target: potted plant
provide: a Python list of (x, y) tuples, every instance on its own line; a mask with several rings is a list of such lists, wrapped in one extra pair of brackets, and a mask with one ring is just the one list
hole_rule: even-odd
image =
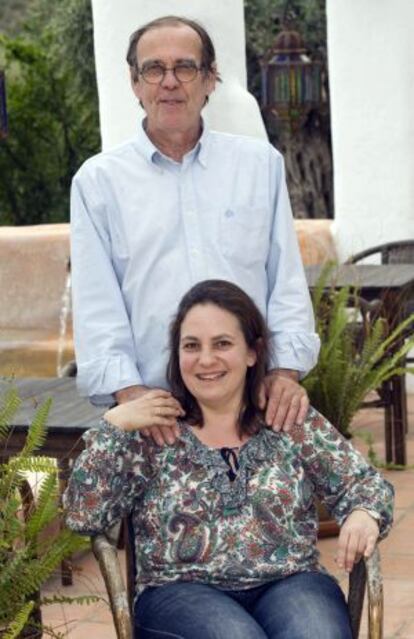
[(414, 325), (414, 314), (402, 321), (390, 332), (386, 322), (375, 310), (381, 303), (369, 304), (359, 296), (359, 292), (346, 287), (336, 290), (327, 286), (332, 265), (328, 265), (322, 272), (312, 297), (317, 332), (322, 343), (317, 364), (303, 381), (312, 405), (318, 410), (346, 437), (351, 437), (350, 427), (352, 420), (368, 393), (377, 389), (393, 376), (408, 373), (414, 373), (414, 369), (404, 365), (406, 355), (414, 346), (414, 335), (406, 337), (409, 328)]
[[(5, 443), (4, 453), (0, 450), (0, 523), (0, 638), (5, 639), (42, 637), (43, 630), (56, 637), (52, 630), (42, 627), (40, 588), (63, 559), (88, 546), (88, 541), (65, 529), (50, 533), (50, 524), (60, 515), (58, 471), (52, 460), (34, 454), (39, 450), (46, 435), (46, 421), (50, 406), (50, 400), (39, 407), (29, 428), (25, 443), (20, 453), (9, 458), (6, 454), (7, 437), (10, 429), (9, 425), (20, 404), (16, 391), (11, 387), (0, 409), (0, 441)], [(42, 473), (43, 479), (35, 502), (26, 476), (27, 471)], [(97, 597), (72, 598), (66, 597), (52, 597), (45, 603), (70, 602), (86, 603)]]
[[(311, 404), (320, 412), (346, 437), (353, 436), (350, 429), (352, 420), (368, 394), (380, 388), (382, 384), (395, 375), (401, 375), (409, 372), (413, 373), (414, 369), (404, 365), (405, 357), (414, 346), (414, 336), (406, 337), (408, 330), (414, 323), (414, 313), (390, 331), (385, 321), (375, 310), (381, 305), (379, 301), (369, 304), (359, 296), (358, 292), (347, 287), (337, 290), (327, 285), (333, 265), (328, 265), (322, 272), (318, 282), (312, 294), (316, 328), (321, 340), (321, 347), (317, 364), (302, 382), (308, 393)], [(320, 520), (319, 537), (337, 534), (338, 528), (322, 505), (318, 505)]]

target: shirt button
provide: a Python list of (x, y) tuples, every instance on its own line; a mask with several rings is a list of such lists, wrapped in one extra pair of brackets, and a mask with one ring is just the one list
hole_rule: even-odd
[(234, 216), (234, 212), (231, 210), (226, 210), (225, 213), (225, 217), (228, 218), (232, 218)]

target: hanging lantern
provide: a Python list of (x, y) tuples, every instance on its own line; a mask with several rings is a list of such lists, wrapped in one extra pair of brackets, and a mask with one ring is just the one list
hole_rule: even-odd
[(7, 137), (7, 117), (6, 102), (5, 79), (4, 71), (0, 71), (0, 139)]
[(312, 62), (306, 53), (300, 34), (295, 30), (286, 29), (278, 34), (274, 45), (262, 62), (262, 107), (265, 115), (270, 114), (283, 124), (288, 126), (292, 130), (299, 128), (305, 121), (310, 110), (320, 105), (322, 98), (322, 65), (318, 62)]

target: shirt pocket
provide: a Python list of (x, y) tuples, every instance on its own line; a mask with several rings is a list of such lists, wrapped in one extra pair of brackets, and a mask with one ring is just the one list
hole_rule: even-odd
[(223, 255), (239, 263), (247, 265), (251, 265), (262, 262), (266, 262), (269, 248), (270, 226), (268, 211), (263, 207), (259, 208), (242, 205), (223, 210), (221, 213), (220, 224), (220, 230)]

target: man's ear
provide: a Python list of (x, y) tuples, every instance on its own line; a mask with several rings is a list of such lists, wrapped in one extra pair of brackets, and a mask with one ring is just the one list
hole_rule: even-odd
[(131, 84), (131, 87), (135, 95), (138, 99), (139, 100), (141, 100), (141, 84), (140, 86), (138, 71), (134, 68), (136, 67), (129, 67), (129, 80)]
[(216, 85), (217, 77), (217, 67), (215, 63), (213, 63), (212, 68), (213, 69), (209, 70), (205, 79), (206, 89), (206, 97), (208, 100), (208, 98), (215, 89)]

